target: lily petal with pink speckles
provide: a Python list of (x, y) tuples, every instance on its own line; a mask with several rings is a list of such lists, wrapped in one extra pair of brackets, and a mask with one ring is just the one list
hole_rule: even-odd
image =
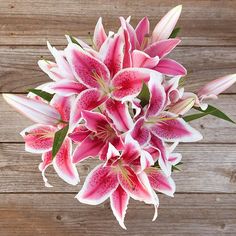
[(39, 165), (38, 167), (42, 174), (43, 180), (45, 184), (45, 187), (54, 187), (50, 184), (49, 184), (48, 180), (45, 175), (46, 170), (52, 163), (52, 157), (51, 152), (45, 152), (47, 153), (43, 153), (42, 156), (42, 161)]
[(71, 140), (68, 138), (66, 138), (63, 143), (60, 149), (56, 155), (53, 160), (53, 166), (59, 177), (63, 179), (66, 182), (72, 185), (74, 185), (78, 184), (79, 180), (79, 176), (75, 165), (73, 164), (71, 159), (72, 145)]
[(70, 43), (65, 50), (66, 57), (74, 73), (75, 77), (85, 85), (91, 88), (100, 88), (102, 83), (106, 83), (108, 82), (110, 78), (110, 74), (108, 69), (103, 62), (100, 61), (86, 52), (78, 46), (74, 44)]
[[(186, 122), (181, 118), (176, 118), (176, 115), (166, 112), (162, 114), (162, 118), (166, 118), (168, 119), (169, 120), (165, 120), (159, 121), (154, 125), (152, 125), (151, 129), (152, 133), (159, 137), (160, 138), (165, 141), (169, 141), (176, 142), (176, 141), (181, 142), (193, 142), (198, 141), (202, 139), (202, 135), (195, 129), (193, 128)], [(169, 119), (168, 118), (172, 118), (174, 119)]]
[(156, 76), (151, 76), (151, 77), (148, 83), (149, 93), (150, 91), (150, 97), (148, 107), (146, 113), (146, 117), (152, 117), (158, 115), (164, 108), (166, 100), (166, 95), (165, 90), (161, 83), (163, 79), (163, 76), (159, 73), (157, 74), (154, 75)]
[(21, 132), (21, 136), (22, 136), (25, 142), (25, 150), (32, 153), (43, 153), (51, 150), (52, 148), (53, 143), (54, 135), (57, 130), (57, 128), (53, 126), (48, 125), (44, 125), (36, 124), (31, 126), (30, 126), (25, 129)]
[(123, 167), (122, 172), (121, 170), (118, 174), (118, 179), (121, 186), (128, 194), (130, 196), (134, 199), (136, 200), (148, 202), (150, 201), (151, 202), (153, 198), (147, 187), (145, 187), (136, 174), (129, 166), (125, 166), (127, 167)]
[(116, 128), (120, 131), (125, 132), (129, 130), (133, 126), (133, 122), (128, 110), (127, 104), (121, 102), (113, 99), (108, 99), (105, 104), (106, 106), (106, 112), (113, 122)]
[(85, 120), (85, 126), (90, 130), (99, 133), (100, 130), (103, 130), (109, 127), (106, 126), (110, 126), (106, 117), (102, 114), (97, 112), (93, 112), (84, 110), (81, 114), (83, 119)]
[(145, 121), (143, 117), (140, 117), (136, 122), (131, 132), (131, 136), (142, 146), (143, 146), (149, 142), (150, 138), (151, 138), (149, 129), (146, 127), (144, 123)]
[(127, 30), (129, 41), (131, 46), (131, 50), (132, 50), (136, 49), (138, 42), (134, 28), (132, 27), (128, 21), (127, 21), (122, 17), (120, 17), (121, 26), (126, 32)]
[(112, 193), (116, 190), (119, 184), (117, 178), (117, 174), (112, 171), (110, 167), (103, 167), (103, 164), (100, 164), (89, 173), (82, 188), (76, 197), (80, 202), (92, 205), (97, 205), (103, 202), (108, 198), (110, 197)]
[(172, 178), (170, 176), (168, 177), (161, 171), (156, 168), (152, 168), (149, 168), (146, 170), (148, 178), (152, 188), (157, 191), (165, 194), (169, 196), (173, 197), (175, 192), (176, 187), (174, 182)]
[(75, 97), (73, 96), (68, 97), (60, 96), (56, 94), (55, 94), (53, 98), (50, 102), (50, 105), (57, 109), (57, 110), (60, 114), (63, 121), (68, 122), (70, 119), (71, 108), (73, 103), (75, 99)]
[(97, 50), (99, 50), (102, 45), (105, 41), (107, 37), (107, 36), (104, 29), (102, 22), (102, 18), (100, 17), (97, 22), (96, 26), (95, 27), (93, 38), (93, 42)]
[(87, 89), (87, 87), (77, 81), (70, 80), (64, 79), (57, 82), (51, 83), (50, 86), (50, 91), (51, 89), (54, 93), (58, 93), (59, 95), (66, 96), (70, 96), (75, 94), (79, 94), (86, 89)]
[(120, 185), (119, 185), (115, 191), (111, 194), (110, 199), (111, 208), (113, 212), (114, 215), (122, 228), (126, 229), (125, 225), (124, 224), (124, 220), (126, 213), (126, 212), (128, 205), (129, 200), (129, 196), (123, 189)]
[(131, 69), (124, 69), (117, 73), (113, 79), (112, 84), (114, 88), (112, 95), (118, 100), (131, 99), (133, 98), (139, 94), (142, 88), (143, 82), (147, 82), (149, 80), (150, 76), (145, 70), (133, 68), (129, 68)]
[(165, 145), (164, 147), (164, 142), (159, 138), (153, 135), (152, 136), (150, 142), (151, 147), (159, 151), (158, 163), (160, 167), (167, 176), (170, 176), (171, 174), (171, 164), (169, 162), (167, 151)]
[(91, 132), (91, 131), (87, 129), (84, 125), (78, 125), (72, 132), (68, 134), (68, 137), (74, 141), (76, 143), (82, 142)]
[(110, 72), (110, 76), (113, 77), (118, 71), (122, 69), (123, 63), (123, 59), (124, 55), (123, 51), (124, 47), (124, 44), (122, 40), (120, 35), (115, 35), (113, 39), (112, 37), (107, 38), (107, 39), (102, 46), (99, 53), (104, 64), (106, 65)]
[(74, 102), (74, 103), (71, 109), (70, 120), (70, 126), (71, 130), (73, 130), (81, 118), (81, 112), (84, 110), (92, 110), (102, 104), (107, 98), (100, 93), (97, 89), (87, 89), (80, 93)]

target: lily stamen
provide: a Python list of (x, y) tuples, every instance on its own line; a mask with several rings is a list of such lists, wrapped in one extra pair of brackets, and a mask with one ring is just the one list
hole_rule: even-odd
[(162, 117), (152, 118), (145, 122), (147, 124), (155, 124), (155, 123), (164, 121), (173, 120), (180, 118), (182, 117), (180, 116), (177, 116), (173, 117)]

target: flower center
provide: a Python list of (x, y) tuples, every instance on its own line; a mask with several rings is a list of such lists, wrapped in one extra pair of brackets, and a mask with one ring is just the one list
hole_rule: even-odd
[(104, 139), (102, 140), (106, 141), (110, 140), (116, 136), (115, 132), (114, 131), (110, 125), (108, 124), (107, 124), (103, 126), (101, 125), (100, 124), (97, 128), (97, 133), (94, 135), (100, 139)]
[(100, 88), (106, 95), (110, 93), (110, 91), (109, 87), (105, 81), (102, 77), (102, 76), (98, 74), (94, 69), (92, 72), (92, 77), (96, 80), (100, 87)]
[(172, 117), (152, 117), (147, 121), (144, 122), (147, 124), (155, 124), (159, 122), (164, 122), (170, 120), (174, 120), (180, 118), (180, 116), (176, 116)]

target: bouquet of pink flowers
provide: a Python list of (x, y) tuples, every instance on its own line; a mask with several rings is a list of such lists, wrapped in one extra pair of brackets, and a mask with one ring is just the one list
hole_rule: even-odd
[[(39, 67), (53, 80), (34, 89), (30, 89), (27, 97), (10, 94), (4, 94), (5, 100), (24, 115), (36, 123), (21, 132), (27, 152), (42, 154), (42, 161), (39, 166), (46, 186), (51, 187), (45, 175), (45, 170), (51, 164), (60, 178), (72, 185), (77, 185), (80, 181), (76, 165), (89, 158), (101, 163), (90, 172), (76, 198), (83, 203), (94, 205), (100, 204), (109, 198), (112, 210), (121, 227), (125, 228), (124, 221), (128, 203), (130, 198), (154, 205), (155, 211), (153, 221), (157, 216), (157, 210), (159, 203), (157, 191), (173, 197), (176, 187), (171, 175), (174, 170), (178, 170), (181, 163), (181, 154), (174, 151), (179, 142), (194, 142), (202, 139), (202, 135), (195, 129), (190, 126), (188, 122), (207, 115), (211, 115), (235, 123), (228, 116), (218, 109), (206, 103), (206, 99), (214, 99), (222, 92), (236, 82), (236, 74), (223, 77), (209, 83), (195, 93), (184, 91), (184, 77), (187, 73), (186, 69), (179, 63), (167, 57), (170, 52), (182, 41), (176, 37), (179, 30), (175, 26), (180, 15), (182, 7), (178, 6), (168, 12), (155, 27), (152, 33), (149, 32), (149, 20), (145, 16), (134, 29), (130, 23), (130, 16), (127, 20), (120, 16), (121, 26), (117, 33), (112, 32), (106, 33), (103, 27), (101, 18), (97, 21), (92, 41), (92, 46), (72, 36), (66, 36), (69, 45), (63, 50), (58, 50), (48, 43), (48, 47), (56, 62), (41, 59), (38, 63)], [(191, 114), (185, 114), (191, 110)]]

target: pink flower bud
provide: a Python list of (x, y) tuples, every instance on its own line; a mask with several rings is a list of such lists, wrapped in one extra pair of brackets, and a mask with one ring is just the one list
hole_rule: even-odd
[(190, 97), (190, 98), (185, 99), (178, 102), (168, 110), (171, 112), (179, 115), (184, 115), (186, 113), (193, 107), (195, 103), (195, 99), (194, 97)]
[(211, 98), (213, 99), (217, 98), (217, 94), (218, 95), (227, 89), (231, 86), (236, 82), (236, 74), (231, 74), (217, 79), (210, 82), (200, 89), (197, 94), (200, 100), (207, 98)]
[(16, 109), (21, 113), (33, 121), (37, 123), (44, 124), (54, 125), (58, 123), (60, 121), (61, 117), (57, 110), (53, 107), (41, 101), (32, 99), (22, 96), (10, 94), (3, 94), (4, 99), (13, 107)]
[(182, 5), (178, 5), (169, 11), (159, 22), (154, 29), (152, 37), (152, 42), (154, 42), (159, 41), (164, 39), (168, 39), (172, 32), (180, 16), (182, 9)]

